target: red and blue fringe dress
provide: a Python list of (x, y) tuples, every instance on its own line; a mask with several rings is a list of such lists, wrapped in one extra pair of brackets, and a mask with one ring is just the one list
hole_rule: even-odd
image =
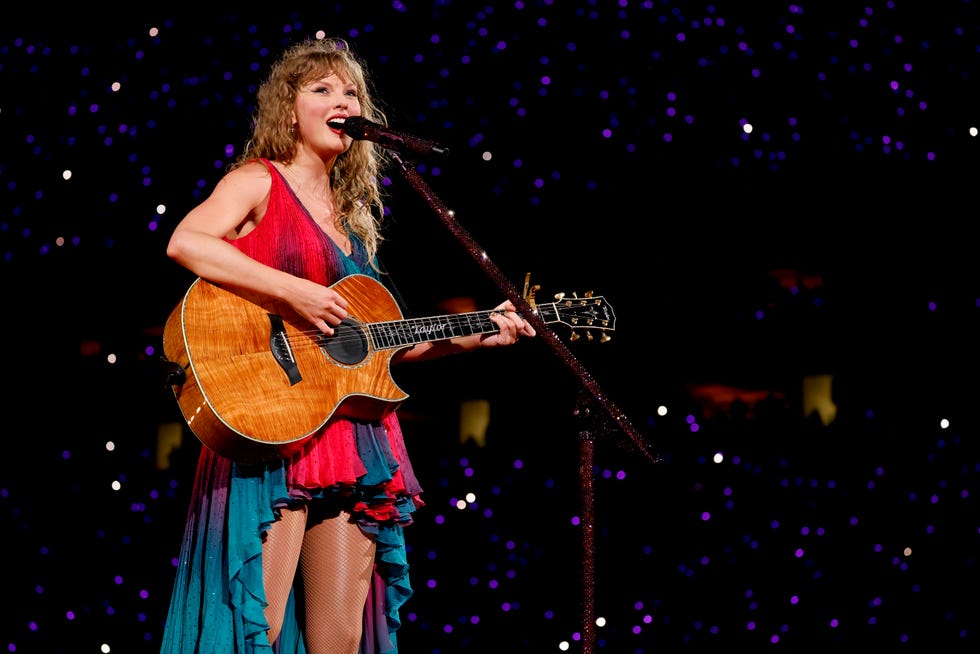
[[(262, 565), (262, 535), (276, 519), (277, 511), (288, 504), (325, 497), (342, 498), (364, 532), (376, 537), (377, 549), (374, 577), (365, 607), (361, 654), (397, 654), (396, 632), (400, 625), (399, 609), (411, 595), (403, 528), (412, 522), (414, 511), (423, 505), (420, 486), (411, 466), (396, 413), (391, 413), (373, 424), (334, 417), (296, 455), (264, 464), (240, 464), (201, 447), (164, 635), (161, 654), (267, 654), (273, 651), (266, 635)], [(363, 243), (354, 238), (352, 255), (344, 254), (315, 222), (271, 162), (262, 159), (273, 178), (267, 212), (252, 233), (230, 242), (254, 259), (329, 286), (351, 273), (380, 278), (369, 263)], [(295, 603), (291, 596), (277, 654), (306, 654)]]

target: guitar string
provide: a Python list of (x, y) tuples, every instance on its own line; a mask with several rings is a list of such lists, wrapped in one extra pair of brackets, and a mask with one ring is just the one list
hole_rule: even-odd
[[(357, 333), (347, 334), (345, 329), (340, 335), (326, 336), (317, 329), (299, 330), (285, 334), (287, 340), (294, 350), (301, 350), (307, 348), (318, 349), (330, 343), (342, 345), (352, 342), (356, 343), (363, 340), (361, 335), (365, 330), (372, 335), (382, 332), (382, 325), (408, 325), (412, 323), (425, 325), (444, 321), (452, 324), (445, 331), (451, 331), (465, 325), (482, 324), (489, 322), (489, 317), (495, 313), (499, 314), (504, 312), (497, 310), (488, 310), (469, 314), (447, 314), (440, 316), (370, 323), (358, 323), (358, 329), (352, 329)], [(381, 347), (371, 339), (375, 349), (394, 349), (410, 345), (415, 341), (409, 341)], [(402, 336), (411, 334), (411, 327), (384, 330), (386, 334), (395, 334)], [(584, 323), (573, 327), (582, 328), (611, 329), (607, 326)], [(556, 316), (564, 313), (552, 303), (551, 307)], [(446, 337), (441, 336), (433, 340), (440, 340), (463, 334), (454, 334)], [(581, 318), (575, 311), (568, 311), (570, 315)], [(478, 333), (490, 333), (495, 330), (492, 328)], [(591, 298), (592, 302), (585, 306), (591, 306), (598, 298)], [(475, 321), (473, 316), (480, 316)], [(471, 330), (470, 334), (477, 333)], [(321, 341), (320, 336), (325, 336)]]
[[(423, 324), (442, 322), (447, 322), (452, 325), (444, 331), (451, 331), (465, 325), (484, 324), (488, 322), (490, 315), (502, 312), (495, 310), (490, 310), (467, 315), (472, 318), (468, 318), (462, 314), (450, 314), (427, 318), (420, 318), (397, 321), (386, 321), (357, 325), (356, 334), (345, 334), (346, 330), (338, 335), (326, 336), (316, 329), (299, 330), (292, 333), (286, 333), (286, 337), (294, 349), (313, 348), (319, 348), (330, 343), (343, 345), (352, 342), (359, 342), (363, 340), (360, 334), (366, 331), (374, 334), (382, 331), (381, 326), (386, 325), (405, 324), (406, 326), (410, 323)], [(398, 328), (385, 330), (386, 334), (411, 335), (411, 327), (403, 329)], [(378, 346), (375, 342), (376, 349), (391, 349), (411, 345), (412, 341), (389, 346)], [(294, 343), (293, 338), (301, 338), (301, 341)], [(491, 333), (492, 329), (478, 333)], [(320, 341), (319, 336), (325, 336), (324, 340)], [(472, 316), (481, 316), (473, 320)], [(446, 337), (451, 338), (456, 335)]]

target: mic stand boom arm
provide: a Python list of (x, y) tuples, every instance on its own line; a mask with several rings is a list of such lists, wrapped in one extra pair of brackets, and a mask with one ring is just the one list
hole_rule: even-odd
[[(524, 319), (530, 321), (539, 335), (578, 378), (582, 385), (574, 414), (588, 423), (580, 433), (580, 485), (582, 493), (583, 563), (583, 654), (591, 654), (594, 650), (595, 639), (594, 598), (594, 444), (596, 423), (606, 432), (615, 426), (630, 438), (640, 451), (653, 463), (660, 463), (660, 457), (647, 449), (641, 437), (624, 414), (602, 390), (591, 375), (530, 305), (526, 297), (520, 294), (472, 237), (414, 169), (403, 161), (397, 152), (391, 151), (403, 177), (439, 217), (449, 230), (504, 294), (515, 306)], [(596, 404), (605, 410), (601, 417), (595, 408)]]

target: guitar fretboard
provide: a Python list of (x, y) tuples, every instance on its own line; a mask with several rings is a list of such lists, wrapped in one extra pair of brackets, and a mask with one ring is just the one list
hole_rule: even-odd
[[(486, 310), (482, 311), (391, 321), (376, 322), (367, 325), (370, 339), (376, 349), (394, 349), (418, 343), (450, 339), (455, 337), (498, 332), (499, 328), (490, 318), (497, 310)], [(582, 318), (589, 320), (589, 324), (597, 318), (606, 318), (608, 327), (608, 317), (601, 314), (596, 308), (597, 302), (587, 301), (576, 303), (574, 311), (569, 311), (568, 305), (564, 308), (577, 319)], [(536, 312), (547, 325), (561, 320), (558, 303), (540, 304), (536, 307)]]
[(490, 318), (494, 311), (475, 312), (393, 321), (378, 322), (368, 325), (371, 341), (376, 349), (394, 349), (418, 343), (449, 339), (462, 336), (491, 333), (498, 331), (498, 327)]

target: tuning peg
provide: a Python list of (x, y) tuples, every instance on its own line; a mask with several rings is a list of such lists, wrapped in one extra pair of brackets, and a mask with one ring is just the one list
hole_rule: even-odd
[(560, 301), (564, 299), (565, 293), (561, 292), (557, 293), (554, 295), (556, 301)]
[(535, 296), (537, 291), (540, 290), (540, 285), (534, 285), (533, 288), (530, 284), (530, 273), (527, 273), (525, 279), (523, 293), (524, 298), (532, 308), (536, 307), (536, 301)]
[(601, 336), (600, 339), (600, 343), (605, 343), (611, 340), (612, 336), (609, 336), (607, 332), (603, 331)]
[(570, 337), (570, 341), (573, 342), (579, 340), (580, 336), (577, 332), (573, 331), (572, 330)]

